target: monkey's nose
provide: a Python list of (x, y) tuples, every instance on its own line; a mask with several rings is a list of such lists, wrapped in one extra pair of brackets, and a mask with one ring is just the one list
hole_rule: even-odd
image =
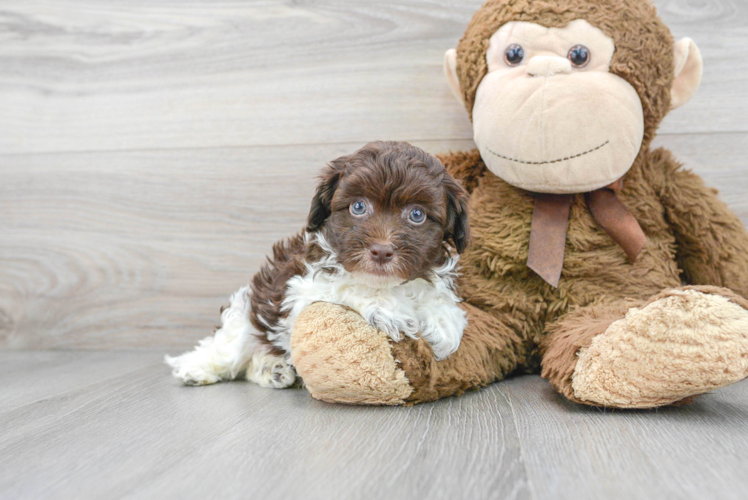
[(531, 58), (527, 65), (527, 73), (532, 76), (539, 77), (548, 77), (557, 74), (566, 74), (571, 73), (572, 69), (571, 63), (568, 59), (556, 56), (536, 56)]
[(390, 244), (385, 245), (377, 243), (375, 243), (370, 246), (370, 252), (372, 260), (380, 264), (384, 264), (390, 261), (393, 257), (395, 252), (394, 249), (394, 245)]

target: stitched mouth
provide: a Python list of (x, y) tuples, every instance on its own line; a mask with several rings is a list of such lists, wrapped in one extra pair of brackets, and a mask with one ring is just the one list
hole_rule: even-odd
[(525, 161), (513, 158), (508, 157), (495, 152), (489, 148), (486, 148), (489, 152), (498, 157), (504, 159), (514, 162), (531, 165), (540, 165), (557, 163), (577, 158), (591, 153), (602, 148), (611, 142), (609, 140), (596, 147), (587, 151), (570, 156), (553, 160), (545, 161)]

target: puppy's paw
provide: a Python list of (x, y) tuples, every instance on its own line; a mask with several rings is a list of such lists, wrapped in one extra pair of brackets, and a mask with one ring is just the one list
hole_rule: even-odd
[(180, 379), (185, 385), (208, 385), (218, 382), (220, 378), (208, 363), (203, 362), (201, 358), (193, 351), (177, 357), (165, 356), (164, 360), (166, 364), (172, 367), (172, 375), (176, 378)]
[(261, 353), (258, 353), (253, 356), (252, 362), (247, 370), (246, 379), (256, 383), (262, 387), (280, 389), (292, 386), (296, 380), (296, 374), (295, 370), (283, 357)]
[(367, 316), (367, 321), (374, 327), (388, 335), (394, 342), (398, 342), (402, 340), (404, 335), (411, 338), (417, 338), (420, 330), (420, 324), (417, 319), (407, 316), (403, 316), (397, 317), (386, 311), (377, 309)]
[(467, 324), (467, 320), (463, 311), (457, 307), (452, 307), (444, 306), (441, 311), (421, 320), (421, 337), (431, 345), (436, 359), (441, 360), (445, 359), (455, 352), (459, 348), (464, 330)]
[(368, 315), (366, 319), (370, 325), (386, 334), (395, 341), (401, 340), (402, 336), (396, 320), (388, 313), (380, 309), (376, 309)]
[(296, 380), (296, 373), (294, 368), (290, 365), (289, 365), (285, 359), (280, 359), (272, 365), (269, 371), (270, 373), (270, 380), (273, 388), (284, 388), (292, 386)]

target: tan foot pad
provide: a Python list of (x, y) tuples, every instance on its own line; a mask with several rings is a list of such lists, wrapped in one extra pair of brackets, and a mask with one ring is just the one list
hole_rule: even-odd
[(596, 337), (589, 346), (581, 350), (572, 379), (572, 387), (576, 397), (599, 405), (627, 408), (649, 408), (665, 405), (733, 383), (748, 376), (748, 311), (725, 296), (689, 289), (670, 291), (643, 307), (630, 309), (624, 318), (611, 324), (605, 333)]
[(402, 405), (413, 390), (402, 369), (397, 367), (387, 335), (371, 326), (358, 314), (340, 306), (328, 303), (315, 303), (305, 309), (295, 321), (291, 342), (293, 364), (313, 397), (327, 402), (376, 405)]

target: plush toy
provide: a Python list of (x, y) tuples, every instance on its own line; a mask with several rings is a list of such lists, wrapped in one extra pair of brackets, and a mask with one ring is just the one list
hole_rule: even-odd
[(518, 373), (539, 372), (566, 398), (584, 404), (624, 408), (650, 408), (682, 401), (748, 377), (748, 236), (740, 221), (696, 175), (682, 168), (668, 150), (649, 148), (658, 126), (669, 110), (686, 102), (700, 83), (702, 64), (697, 46), (687, 38), (676, 43), (647, 0), (490, 0), (477, 10), (457, 48), (446, 53), (445, 70), (451, 88), (470, 114), (478, 150), (447, 155), (440, 159), (471, 193), (472, 244), (463, 256), (460, 291), (469, 320), (459, 351), (438, 363), (426, 341), (408, 339), (395, 343), (350, 311), (329, 303), (313, 303), (298, 318), (292, 337), (293, 363), (312, 395), (321, 400), (360, 404), (412, 404), (460, 394)]

